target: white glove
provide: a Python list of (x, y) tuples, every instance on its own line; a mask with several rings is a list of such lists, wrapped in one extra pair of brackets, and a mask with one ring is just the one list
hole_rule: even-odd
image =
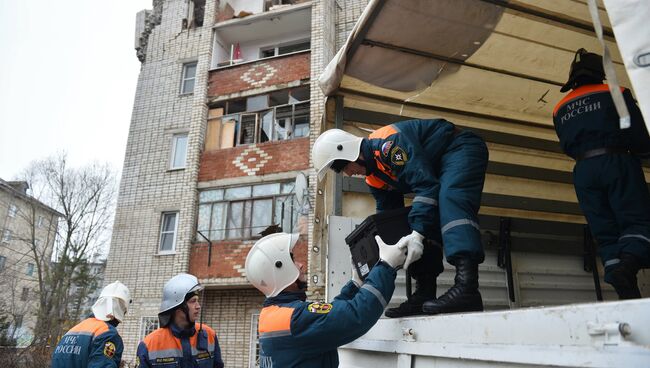
[(376, 234), (375, 239), (379, 248), (379, 253), (380, 259), (396, 270), (402, 267), (406, 258), (406, 246), (399, 247), (396, 245), (389, 245), (385, 244), (381, 238)]
[(423, 242), (424, 236), (420, 234), (416, 231), (412, 231), (412, 234), (402, 237), (396, 244), (396, 246), (401, 247), (407, 247), (407, 257), (403, 266), (406, 270), (410, 264), (420, 259), (423, 253)]
[(363, 285), (363, 281), (358, 273), (353, 261), (351, 259), (352, 263), (352, 267), (351, 272), (352, 272), (352, 276), (351, 280), (354, 282), (357, 287), (358, 288), (359, 288)]

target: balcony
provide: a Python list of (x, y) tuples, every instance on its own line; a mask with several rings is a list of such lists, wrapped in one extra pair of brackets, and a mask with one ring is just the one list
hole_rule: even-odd
[[(311, 3), (307, 2), (294, 5), (284, 5), (277, 8), (269, 7), (270, 11), (263, 11), (263, 1), (259, 1), (258, 7), (250, 4), (252, 11), (245, 11), (245, 14), (253, 14), (240, 18), (236, 18), (218, 22), (214, 27), (213, 59), (211, 64), (213, 69), (244, 63), (251, 62), (261, 59), (308, 50), (310, 46), (311, 30)], [(248, 1), (247, 3), (255, 4), (257, 3)], [(243, 2), (234, 2), (236, 5)]]

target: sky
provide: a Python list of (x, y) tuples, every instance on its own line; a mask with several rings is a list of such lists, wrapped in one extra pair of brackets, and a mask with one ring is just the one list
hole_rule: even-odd
[(0, 0), (0, 178), (11, 181), (31, 162), (65, 151), (72, 166), (81, 166), (92, 161), (107, 162), (117, 170), (122, 170), (124, 155), (140, 64), (134, 48), (136, 12), (152, 8), (152, 0)]

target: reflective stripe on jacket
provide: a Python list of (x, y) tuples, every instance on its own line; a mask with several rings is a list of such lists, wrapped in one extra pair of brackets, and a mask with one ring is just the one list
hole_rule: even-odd
[(182, 330), (173, 324), (156, 330), (151, 333), (139, 344), (137, 354), (137, 367), (143, 367), (212, 368), (223, 368), (223, 362), (221, 358), (221, 352), (215, 331), (206, 325), (202, 325), (201, 336), (199, 336), (199, 325), (198, 322), (192, 330)]
[(325, 367), (338, 367), (338, 357), (337, 348), (352, 341), (366, 333), (380, 317), (394, 290), (395, 270), (380, 261), (371, 271), (364, 284), (359, 288), (351, 281), (344, 286), (340, 294), (330, 303), (312, 303), (301, 300), (295, 293), (282, 293), (276, 297), (267, 299), (259, 317), (260, 351), (260, 368)]
[(438, 198), (440, 190), (439, 173), (441, 159), (454, 137), (456, 129), (452, 123), (442, 119), (422, 120), (418, 119), (399, 122), (386, 126), (375, 131), (362, 144), (362, 153), (367, 163), (370, 156), (370, 174), (366, 176), (366, 183), (371, 187), (371, 191), (376, 200), (377, 211), (403, 207), (403, 194), (411, 193), (415, 194), (409, 218), (410, 227), (427, 237), (433, 239), (439, 226), (436, 216), (430, 214), (438, 211)]
[(123, 342), (115, 327), (104, 321), (91, 317), (78, 324), (68, 331), (61, 339), (54, 350), (52, 357), (52, 368), (115, 368), (119, 367), (123, 350)]

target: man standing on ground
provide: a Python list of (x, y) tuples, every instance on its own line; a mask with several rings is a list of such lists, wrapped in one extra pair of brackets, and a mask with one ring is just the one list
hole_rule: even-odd
[(92, 307), (93, 316), (83, 321), (72, 328), (62, 337), (53, 353), (52, 360), (52, 368), (116, 368), (120, 366), (123, 349), (123, 342), (115, 327), (123, 320), (131, 301), (129, 290), (124, 284), (117, 281), (104, 287), (98, 299)]

